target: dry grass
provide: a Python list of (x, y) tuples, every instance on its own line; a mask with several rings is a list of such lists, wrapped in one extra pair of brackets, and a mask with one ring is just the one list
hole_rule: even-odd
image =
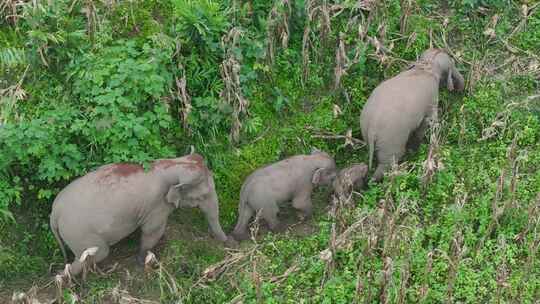
[(290, 35), (289, 26), (289, 21), (292, 11), (290, 0), (280, 0), (275, 2), (268, 15), (267, 22), (267, 59), (271, 66), (273, 65), (275, 60), (275, 51), (278, 41), (283, 49), (287, 49)]
[(187, 82), (185, 74), (185, 71), (182, 66), (182, 76), (179, 78), (175, 77), (176, 90), (175, 91), (175, 96), (180, 102), (180, 107), (179, 111), (181, 118), (183, 129), (187, 131), (190, 135), (192, 131), (189, 125), (189, 116), (192, 110), (191, 97), (187, 90)]
[(233, 27), (227, 34), (222, 37), (222, 47), (225, 51), (225, 58), (220, 67), (221, 76), (225, 86), (221, 94), (221, 98), (226, 102), (231, 105), (233, 109), (232, 118), (232, 125), (230, 135), (232, 141), (236, 143), (239, 141), (241, 128), (242, 128), (241, 117), (247, 115), (247, 109), (249, 105), (249, 101), (243, 96), (240, 80), (240, 73), (241, 65), (234, 53), (233, 49), (238, 47), (238, 41), (242, 33), (239, 28)]
[(434, 122), (430, 128), (429, 145), (427, 157), (423, 164), (423, 173), (421, 179), (422, 185), (424, 189), (431, 183), (436, 173), (444, 168), (443, 160), (440, 151), (442, 143), (441, 124), (438, 122)]
[(503, 168), (497, 181), (497, 185), (491, 208), (492, 210), (491, 219), (487, 228), (482, 238), (478, 242), (476, 248), (476, 252), (480, 251), (486, 239), (490, 237), (499, 224), (499, 219), (515, 204), (515, 194), (518, 182), (519, 164), (520, 159), (518, 158), (517, 143), (517, 135), (508, 149), (507, 158), (507, 166), (510, 167), (510, 183), (508, 191), (510, 197), (503, 201), (501, 206), (501, 200), (502, 202), (506, 180), (506, 170)]
[(448, 258), (449, 266), (449, 270), (447, 278), (446, 303), (453, 303), (454, 286), (456, 280), (459, 267), (464, 255), (467, 253), (468, 249), (464, 242), (464, 237), (460, 227), (458, 228), (453, 237), (451, 244), (450, 252)]
[(511, 115), (515, 110), (521, 109), (530, 110), (533, 103), (540, 101), (540, 95), (532, 95), (519, 102), (512, 102), (508, 103), (503, 111), (497, 113), (496, 117), (493, 121), (489, 126), (483, 128), (481, 138), (478, 139), (478, 141), (483, 141), (497, 137), (503, 134), (510, 127), (509, 124)]

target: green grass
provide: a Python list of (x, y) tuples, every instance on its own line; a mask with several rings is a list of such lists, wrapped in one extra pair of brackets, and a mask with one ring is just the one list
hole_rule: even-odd
[[(357, 42), (357, 33), (346, 28), (349, 10), (332, 20), (331, 45), (323, 49), (317, 40), (314, 45), (322, 60), (311, 54), (310, 79), (302, 85), (302, 56), (303, 12), (295, 10), (288, 49), (277, 48), (275, 64), (270, 67), (256, 48), (266, 41), (266, 27), (257, 28), (256, 22), (242, 25), (247, 29), (239, 51), (244, 56), (242, 86), (250, 104), (239, 144), (232, 144), (226, 139), (231, 121), (226, 108), (218, 103), (221, 83), (218, 66), (220, 62), (220, 19), (211, 14), (197, 17), (212, 24), (202, 45), (187, 45), (180, 58), (170, 59), (171, 49), (148, 41), (156, 33), (174, 36), (173, 26), (183, 21), (169, 8), (184, 2), (134, 4), (122, 3), (110, 13), (99, 7), (98, 15), (104, 19), (103, 29), (93, 35), (107, 50), (89, 46), (65, 49), (86, 55), (73, 58), (54, 47), (49, 53), (52, 67), (33, 70), (23, 86), (34, 95), (15, 109), (29, 119), (45, 116), (60, 119), (63, 108), (56, 114), (47, 111), (62, 102), (70, 105), (82, 125), (95, 96), (109, 90), (107, 82), (101, 87), (76, 76), (75, 89), (65, 73), (94, 65), (96, 74), (121, 65), (96, 58), (101, 52), (131, 56), (141, 62), (161, 60), (153, 72), (171, 79), (180, 73), (175, 63), (187, 63), (188, 89), (194, 98), (205, 98), (211, 105), (194, 102), (193, 136), (188, 137), (178, 121), (177, 103), (172, 102), (166, 115), (147, 106), (151, 102), (167, 100), (171, 84), (164, 80), (164, 89), (153, 88), (156, 98), (145, 95), (146, 85), (155, 82), (129, 83), (128, 100), (113, 110), (123, 115), (123, 106), (148, 109), (159, 118), (170, 114), (174, 121), (160, 129), (152, 129), (153, 122), (140, 124), (153, 134), (127, 152), (121, 144), (112, 144), (109, 150), (95, 146), (91, 156), (82, 155), (78, 163), (55, 175), (41, 179), (30, 174), (48, 153), (11, 160), (12, 154), (0, 159), (0, 165), (9, 164), (0, 176), (20, 176), (21, 191), (11, 181), (8, 187), (21, 195), (21, 203), (6, 203), (18, 222), (0, 221), (0, 299), (9, 299), (13, 291), (26, 291), (33, 285), (43, 286), (50, 280), (49, 263), (61, 263), (61, 254), (48, 228), (48, 215), (54, 195), (74, 177), (109, 157), (108, 152), (133, 160), (184, 153), (192, 143), (204, 156), (213, 171), (220, 202), (220, 220), (226, 233), (233, 229), (237, 217), (238, 195), (244, 179), (258, 167), (317, 147), (333, 154), (339, 166), (367, 161), (367, 148), (343, 147), (344, 139), (322, 139), (313, 135), (327, 134), (344, 135), (349, 128), (360, 139), (359, 114), (371, 91), (382, 81), (407, 67), (398, 58), (411, 61), (430, 45), (450, 48), (468, 84), (463, 94), (440, 91), (442, 128), (439, 155), (444, 166), (426, 188), (422, 185), (423, 164), (430, 148), (427, 140), (416, 153), (408, 154), (398, 175), (363, 189), (351, 208), (340, 209), (337, 219), (330, 217), (327, 188), (314, 194), (315, 217), (283, 234), (263, 233), (255, 242), (242, 242), (239, 251), (229, 252), (210, 238), (205, 218), (199, 210), (177, 210), (170, 218), (166, 239), (156, 249), (162, 268), (146, 272), (133, 263), (139, 238), (136, 234), (117, 246), (104, 268), (118, 261), (121, 266), (108, 275), (92, 274), (84, 284), (65, 288), (65, 297), (75, 293), (87, 303), (111, 302), (113, 289), (127, 292), (123, 295), (169, 303), (179, 299), (184, 303), (226, 303), (236, 297), (246, 303), (296, 303), (303, 298), (308, 303), (377, 303), (386, 297), (389, 303), (502, 302), (534, 303), (540, 296), (540, 269), (538, 265), (538, 211), (531, 207), (539, 203), (540, 175), (540, 104), (539, 91), (540, 9), (535, 9), (514, 34), (511, 34), (522, 20), (520, 2), (486, 5), (478, 1), (453, 1), (448, 5), (426, 0), (412, 6), (405, 33), (400, 34), (400, 1), (388, 1), (387, 6), (376, 9), (367, 35), (377, 35), (380, 23), (386, 26), (385, 46), (394, 45), (387, 62), (379, 62), (372, 46), (366, 46), (360, 62), (350, 68), (342, 83), (351, 101), (332, 89), (335, 40), (339, 30), (346, 33), (348, 41)], [(43, 152), (66, 139), (80, 147), (95, 144), (92, 135), (72, 128), (55, 128), (42, 136), (53, 136), (43, 145), (39, 135), (28, 139), (21, 130), (21, 140), (33, 140)], [(339, 233), (363, 220), (363, 224), (337, 249), (331, 263), (320, 258), (320, 253), (329, 247), (334, 222)], [(243, 258), (231, 264), (216, 279), (199, 281), (209, 266), (231, 258), (232, 254), (244, 254)], [(512, 198), (515, 202), (493, 222), (493, 205), (498, 180), (504, 169), (505, 173), (499, 208)], [(2, 28), (1, 46), (23, 45), (28, 32)], [(83, 16), (56, 13), (39, 18), (70, 24), (69, 31), (86, 24)], [(515, 138), (519, 169), (514, 193), (510, 189), (512, 170), (507, 154)], [(255, 2), (256, 15), (265, 20), (268, 15), (268, 4)], [(495, 14), (498, 18), (494, 39), (483, 34)], [(285, 207), (283, 216), (291, 223), (297, 222), (293, 211)], [(54, 297), (53, 286), (37, 292), (40, 297)], [(239, 17), (226, 19), (234, 24), (251, 20), (237, 11)], [(481, 141), (490, 126), (495, 126), (493, 136)], [(194, 36), (178, 36), (183, 42), (202, 37)], [(154, 150), (148, 153), (143, 147), (146, 139)], [(335, 118), (334, 105), (338, 105), (343, 113)], [(131, 42), (129, 48), (117, 42), (121, 38)], [(114, 72), (122, 77), (124, 67)], [(521, 239), (516, 237), (531, 225)], [(114, 141), (122, 142), (122, 132)], [(69, 70), (61, 63), (71, 62)]]

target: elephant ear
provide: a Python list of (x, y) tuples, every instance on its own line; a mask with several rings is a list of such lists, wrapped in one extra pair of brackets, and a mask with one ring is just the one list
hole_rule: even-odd
[(179, 179), (179, 183), (174, 185), (170, 187), (165, 197), (166, 201), (169, 203), (174, 204), (177, 209), (180, 205), (180, 201), (184, 202), (182, 205), (191, 206), (196, 203), (192, 198), (197, 198), (203, 192), (205, 187), (198, 187), (204, 180), (206, 176), (204, 170), (190, 170), (188, 176), (185, 171)]
[(312, 183), (318, 185), (322, 183), (329, 182), (333, 180), (336, 176), (335, 170), (331, 170), (326, 168), (318, 168), (314, 173), (312, 179)]
[(181, 195), (180, 194), (180, 189), (182, 186), (182, 184), (178, 184), (170, 187), (166, 195), (166, 201), (171, 204), (174, 204), (175, 208), (177, 208), (179, 207)]
[(448, 71), (448, 77), (446, 79), (446, 88), (448, 88), (448, 91), (453, 91), (454, 89), (454, 80), (452, 78), (452, 72), (450, 71)]
[(454, 91), (453, 74), (452, 76), (453, 67), (451, 67), (448, 69), (447, 76), (447, 89), (450, 91)]

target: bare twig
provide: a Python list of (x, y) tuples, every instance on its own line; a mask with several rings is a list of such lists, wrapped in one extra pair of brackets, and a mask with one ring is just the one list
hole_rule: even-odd
[(365, 142), (359, 139), (352, 137), (352, 129), (348, 129), (345, 135), (337, 135), (327, 132), (319, 132), (318, 134), (314, 134), (310, 135), (314, 138), (333, 139), (344, 139), (345, 141), (343, 145), (340, 147), (345, 147), (350, 146), (354, 149), (358, 149), (363, 147), (366, 145)]

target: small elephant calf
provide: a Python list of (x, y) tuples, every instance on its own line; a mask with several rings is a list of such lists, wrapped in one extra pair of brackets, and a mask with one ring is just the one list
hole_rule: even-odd
[(261, 216), (267, 223), (272, 231), (282, 231), (283, 227), (277, 217), (278, 209), (278, 203), (292, 201), (292, 206), (301, 211), (303, 216), (308, 217), (312, 215), (311, 194), (315, 185), (329, 185), (336, 176), (336, 167), (334, 159), (325, 152), (315, 151), (308, 155), (297, 155), (256, 170), (246, 180), (241, 188), (238, 221), (231, 235), (237, 240), (244, 240), (249, 238), (248, 227), (249, 221), (256, 212), (261, 211)]
[(334, 194), (340, 199), (347, 200), (355, 189), (360, 189), (364, 184), (368, 171), (368, 166), (363, 163), (358, 164), (354, 164), (350, 166), (339, 171), (333, 183)]

